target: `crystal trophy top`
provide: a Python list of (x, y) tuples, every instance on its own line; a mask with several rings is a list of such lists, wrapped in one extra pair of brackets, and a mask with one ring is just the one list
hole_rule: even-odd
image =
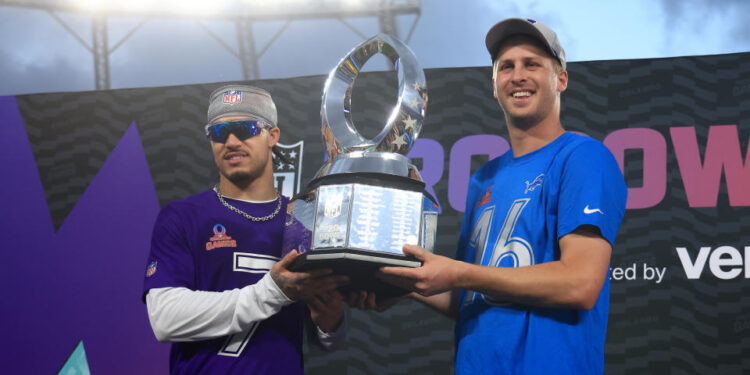
[[(385, 34), (378, 34), (356, 47), (340, 61), (338, 65), (329, 75), (324, 87), (321, 109), (322, 131), (328, 161), (318, 172), (314, 178), (319, 178), (330, 174), (363, 172), (384, 173), (412, 178), (421, 181), (421, 177), (416, 169), (409, 162), (406, 156), (414, 144), (422, 128), (427, 102), (427, 94), (424, 73), (415, 56), (407, 46), (397, 39)], [(382, 130), (372, 139), (365, 138), (356, 130), (351, 117), (351, 96), (355, 80), (364, 64), (377, 53), (383, 54), (393, 65), (398, 75), (398, 100)]]
[[(388, 35), (378, 34), (356, 47), (343, 58), (327, 78), (323, 91), (321, 108), (322, 132), (327, 160), (303, 191), (290, 201), (284, 235), (283, 253), (296, 249), (303, 253), (291, 268), (295, 270), (325, 267), (333, 268), (335, 272), (349, 274), (353, 288), (362, 288), (378, 292), (382, 295), (397, 294), (393, 288), (371, 275), (382, 265), (417, 267), (422, 263), (403, 254), (403, 244), (417, 244), (432, 251), (436, 234), (438, 209), (435, 200), (426, 192), (419, 172), (406, 156), (414, 144), (422, 128), (427, 100), (427, 96), (424, 73), (411, 50), (399, 40)], [(355, 80), (364, 64), (373, 56), (379, 53), (387, 57), (398, 74), (399, 94), (397, 101), (381, 131), (371, 139), (364, 138), (353, 125), (351, 114), (351, 96)]]

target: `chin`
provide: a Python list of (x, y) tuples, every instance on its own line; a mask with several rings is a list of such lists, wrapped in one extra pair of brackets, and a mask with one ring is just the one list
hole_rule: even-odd
[(509, 116), (513, 125), (517, 128), (522, 129), (528, 129), (540, 122), (539, 118), (535, 116)]
[(225, 178), (234, 184), (240, 186), (249, 184), (254, 178), (253, 178), (252, 174), (247, 172), (236, 171), (229, 173), (221, 173)]

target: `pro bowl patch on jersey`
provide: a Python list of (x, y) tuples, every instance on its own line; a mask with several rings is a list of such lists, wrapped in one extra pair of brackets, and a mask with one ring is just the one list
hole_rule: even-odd
[(146, 277), (150, 277), (155, 274), (155, 273), (157, 269), (157, 261), (153, 261), (147, 266)]
[(485, 192), (481, 198), (477, 203), (475, 208), (478, 208), (482, 205), (490, 202), (492, 197), (492, 190), (494, 186), (495, 185), (491, 185), (491, 186), (487, 188)]
[(237, 103), (242, 101), (242, 92), (240, 91), (226, 91), (224, 94), (223, 99), (223, 103), (228, 104), (232, 104)]
[(232, 247), (237, 248), (236, 240), (233, 240), (230, 236), (226, 234), (226, 228), (221, 224), (215, 224), (213, 228), (214, 235), (212, 236), (206, 244), (206, 250), (210, 251), (216, 248)]
[(277, 151), (281, 153), (287, 160), (285, 161), (273, 154), (274, 168), (274, 177), (276, 190), (284, 196), (291, 197), (298, 193), (300, 188), (302, 167), (303, 145), (304, 141), (300, 141), (292, 145), (288, 145), (277, 143), (275, 147)]

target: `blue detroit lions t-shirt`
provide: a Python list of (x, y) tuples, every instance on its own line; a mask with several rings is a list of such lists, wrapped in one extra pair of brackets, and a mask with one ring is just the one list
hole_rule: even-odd
[[(283, 196), (281, 210), (273, 219), (263, 222), (253, 222), (221, 205), (212, 189), (187, 198), (167, 204), (158, 215), (153, 233), (143, 292), (144, 297), (150, 288), (173, 287), (185, 287), (192, 290), (221, 291), (239, 288), (258, 282), (281, 257), (281, 243), (287, 200)], [(304, 310), (300, 302), (283, 307), (278, 313), (235, 336), (203, 341), (173, 343), (170, 355), (170, 371), (174, 374), (303, 374), (302, 345)], [(273, 213), (279, 201), (258, 204), (225, 198), (227, 202), (253, 216), (260, 217)]]
[[(510, 151), (484, 165), (471, 177), (463, 224), (456, 259), (485, 266), (502, 267), (522, 267), (561, 259), (558, 239), (584, 225), (598, 228), (604, 238), (613, 245), (624, 214), (627, 191), (622, 174), (613, 156), (603, 144), (591, 138), (570, 133), (565, 133), (539, 150), (516, 158)], [(603, 372), (604, 350), (609, 303), (609, 282), (607, 278), (593, 309), (589, 311), (510, 305), (472, 291), (460, 290), (459, 313), (455, 329), (457, 374), (586, 374)]]

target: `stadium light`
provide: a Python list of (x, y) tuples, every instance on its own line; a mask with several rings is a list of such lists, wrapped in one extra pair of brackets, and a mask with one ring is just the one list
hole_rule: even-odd
[[(109, 55), (126, 41), (145, 23), (160, 19), (191, 19), (196, 21), (209, 35), (240, 60), (245, 80), (259, 78), (258, 60), (286, 28), (288, 24), (296, 20), (323, 19), (336, 19), (364, 39), (368, 37), (347, 22), (347, 18), (373, 17), (377, 19), (380, 31), (404, 39), (397, 30), (396, 16), (409, 14), (416, 15), (405, 41), (409, 41), (421, 14), (421, 0), (163, 0), (159, 1), (147, 0), (0, 0), (0, 7), (5, 6), (45, 10), (93, 55), (96, 89), (110, 89)], [(90, 44), (55, 12), (69, 12), (90, 15), (92, 27), (92, 36)], [(109, 17), (141, 17), (140, 22), (114, 44), (109, 40), (108, 21)], [(236, 49), (203, 24), (203, 20), (220, 20), (233, 22), (236, 26), (239, 48)], [(268, 21), (286, 21), (277, 33), (261, 48), (256, 47), (252, 24)]]

